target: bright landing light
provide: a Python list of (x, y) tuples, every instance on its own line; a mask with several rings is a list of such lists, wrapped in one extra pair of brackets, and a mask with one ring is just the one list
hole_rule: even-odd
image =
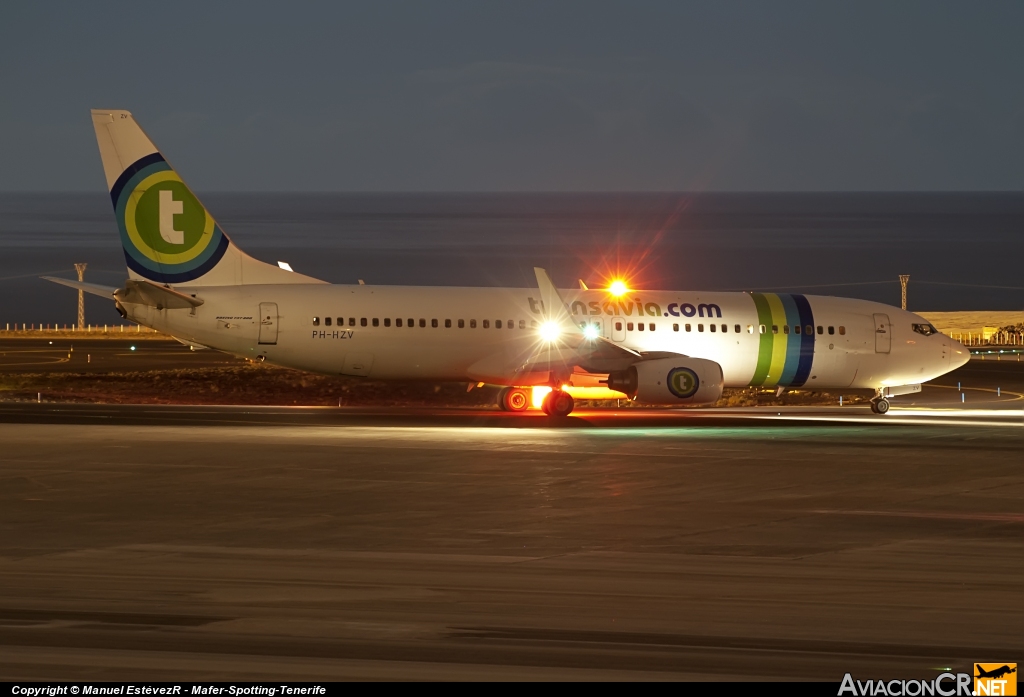
[(560, 330), (556, 322), (549, 321), (542, 324), (539, 329), (540, 335), (542, 339), (548, 342), (553, 342), (560, 336)]
[(608, 288), (608, 292), (614, 296), (619, 297), (629, 291), (624, 281), (620, 280), (614, 280)]
[(599, 331), (596, 325), (592, 324), (588, 324), (584, 327), (583, 331), (585, 338), (589, 340), (593, 340), (599, 337)]

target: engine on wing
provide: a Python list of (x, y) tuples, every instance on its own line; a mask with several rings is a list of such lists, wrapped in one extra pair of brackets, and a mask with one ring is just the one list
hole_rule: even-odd
[(659, 404), (709, 405), (719, 401), (723, 391), (723, 373), (720, 364), (709, 360), (679, 356), (639, 362), (624, 370), (609, 373), (607, 384), (610, 389), (620, 392), (640, 403)]

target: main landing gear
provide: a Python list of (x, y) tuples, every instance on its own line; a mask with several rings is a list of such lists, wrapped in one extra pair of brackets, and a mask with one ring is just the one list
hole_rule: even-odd
[[(503, 411), (518, 412), (525, 412), (531, 404), (531, 388), (506, 387), (499, 393), (498, 405)], [(574, 409), (574, 400), (570, 395), (561, 389), (554, 389), (545, 395), (541, 408), (545, 414), (555, 417), (567, 417)]]
[(566, 417), (571, 413), (574, 407), (574, 400), (569, 394), (560, 389), (556, 389), (548, 393), (545, 397), (542, 403), (542, 410), (548, 415), (554, 417)]
[(498, 403), (499, 407), (504, 411), (519, 412), (523, 412), (529, 407), (530, 401), (528, 391), (521, 388), (507, 387), (500, 392)]
[(873, 398), (870, 402), (870, 406), (873, 413), (882, 415), (887, 413), (889, 411), (890, 405), (889, 401), (885, 398), (880, 396)]

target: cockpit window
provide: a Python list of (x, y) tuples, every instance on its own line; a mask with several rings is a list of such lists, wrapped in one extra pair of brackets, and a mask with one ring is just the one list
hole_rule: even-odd
[(913, 324), (912, 327), (914, 332), (927, 336), (939, 333), (937, 329), (933, 325), (929, 324)]

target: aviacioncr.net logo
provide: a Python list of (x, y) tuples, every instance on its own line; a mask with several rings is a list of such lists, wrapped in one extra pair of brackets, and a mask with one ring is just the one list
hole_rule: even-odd
[(184, 263), (198, 255), (212, 238), (215, 222), (174, 171), (163, 171), (152, 174), (139, 183), (130, 196), (125, 209), (125, 224), (129, 237), (138, 249), (148, 257), (166, 263)]
[(699, 387), (699, 379), (695, 372), (688, 368), (679, 367), (671, 369), (667, 377), (667, 382), (670, 392), (678, 398), (688, 398), (693, 396), (697, 391)]

